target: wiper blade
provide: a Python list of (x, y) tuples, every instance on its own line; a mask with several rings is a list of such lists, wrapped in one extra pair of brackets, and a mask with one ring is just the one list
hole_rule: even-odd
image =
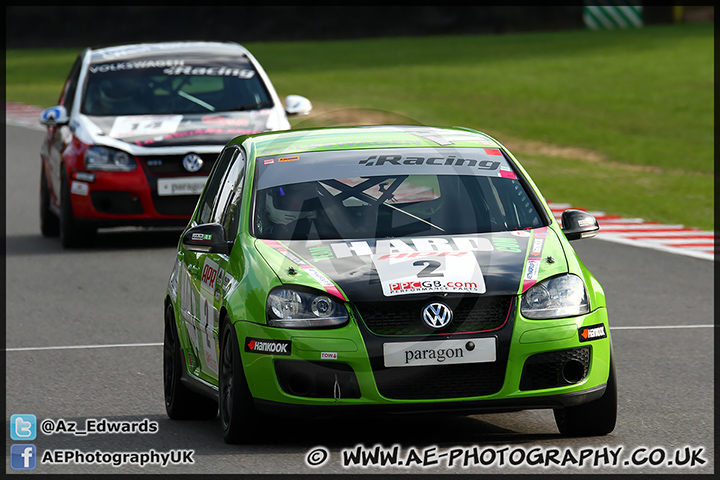
[(215, 107), (204, 101), (198, 98), (183, 91), (178, 91), (177, 94), (182, 97), (196, 104), (205, 108), (210, 111), (215, 111)]
[(383, 203), (383, 205), (388, 207), (396, 211), (406, 215), (412, 218), (440, 231), (445, 232), (446, 231), (442, 228), (422, 218), (387, 203)]
[(259, 109), (269, 107), (270, 107), (274, 104), (270, 101), (266, 101), (264, 102), (256, 103), (244, 105), (230, 109), (228, 111), (242, 111)]

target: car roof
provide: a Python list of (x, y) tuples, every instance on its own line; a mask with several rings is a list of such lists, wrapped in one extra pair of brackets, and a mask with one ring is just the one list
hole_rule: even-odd
[(249, 51), (237, 43), (231, 42), (191, 41), (174, 41), (171, 42), (139, 43), (94, 47), (88, 49), (92, 62), (107, 60), (129, 60), (146, 57), (149, 55), (168, 54), (175, 56), (180, 55), (191, 55), (198, 54), (214, 56), (219, 55), (247, 55)]
[(458, 127), (439, 127), (408, 125), (377, 125), (375, 126), (330, 127), (271, 132), (235, 138), (234, 143), (243, 143), (249, 140), (254, 147), (256, 156), (337, 150), (404, 148), (436, 148), (440, 147), (467, 148), (499, 148), (503, 146), (491, 137), (479, 131)]

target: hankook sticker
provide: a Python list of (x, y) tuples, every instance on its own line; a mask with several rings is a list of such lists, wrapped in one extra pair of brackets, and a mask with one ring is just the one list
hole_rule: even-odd
[(244, 351), (252, 353), (256, 353), (276, 355), (291, 355), (291, 341), (266, 339), (247, 337), (245, 340), (245, 346)]
[(601, 339), (607, 338), (607, 335), (604, 324), (598, 324), (589, 326), (581, 327), (578, 332), (579, 334), (579, 341), (584, 342)]

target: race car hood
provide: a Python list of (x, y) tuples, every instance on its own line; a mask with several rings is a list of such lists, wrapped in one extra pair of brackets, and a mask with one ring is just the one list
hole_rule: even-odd
[(567, 272), (568, 266), (562, 247), (555, 231), (548, 227), (532, 230), (484, 234), (393, 239), (298, 241), (256, 240), (256, 247), (283, 283), (299, 284), (326, 291), (342, 300), (357, 301), (372, 301), (395, 298), (407, 300), (413, 297), (426, 297), (456, 293), (486, 295), (517, 295), (544, 278)]
[(164, 147), (203, 146), (216, 146), (218, 151), (231, 139), (235, 136), (273, 130), (270, 119), (272, 111), (267, 109), (242, 112), (197, 114), (187, 115), (176, 114), (162, 115), (102, 116), (81, 116), (78, 127), (90, 136), (88, 143), (102, 144), (123, 148), (137, 154), (138, 147), (146, 147), (156, 149)]

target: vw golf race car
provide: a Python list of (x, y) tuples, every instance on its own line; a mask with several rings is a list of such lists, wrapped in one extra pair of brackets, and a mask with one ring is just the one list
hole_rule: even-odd
[(307, 114), (311, 108), (309, 100), (295, 95), (286, 96), (284, 108), (263, 68), (248, 51), (238, 44), (213, 42), (165, 42), (84, 49), (78, 56), (66, 81), (57, 106), (44, 110), (40, 122), (48, 128), (41, 150), (40, 203), (41, 232), (45, 236), (60, 236), (63, 247), (74, 247), (89, 242), (99, 227), (138, 226), (186, 226), (217, 155), (230, 139), (242, 134), (289, 129), (287, 115)]
[(526, 172), (506, 148), (489, 136), (469, 129), (408, 126), (378, 126), (311, 129), (241, 136), (231, 141), (220, 155), (191, 220), (181, 239), (165, 297), (164, 388), (167, 413), (172, 419), (214, 417), (218, 412), (226, 442), (252, 442), (253, 425), (265, 414), (328, 416), (383, 412), (453, 412), (468, 414), (540, 408), (553, 409), (562, 435), (605, 435), (614, 429), (616, 417), (616, 386), (605, 297), (601, 286), (581, 262), (568, 241), (595, 236), (599, 228), (593, 215), (577, 210), (564, 211), (562, 229)]

